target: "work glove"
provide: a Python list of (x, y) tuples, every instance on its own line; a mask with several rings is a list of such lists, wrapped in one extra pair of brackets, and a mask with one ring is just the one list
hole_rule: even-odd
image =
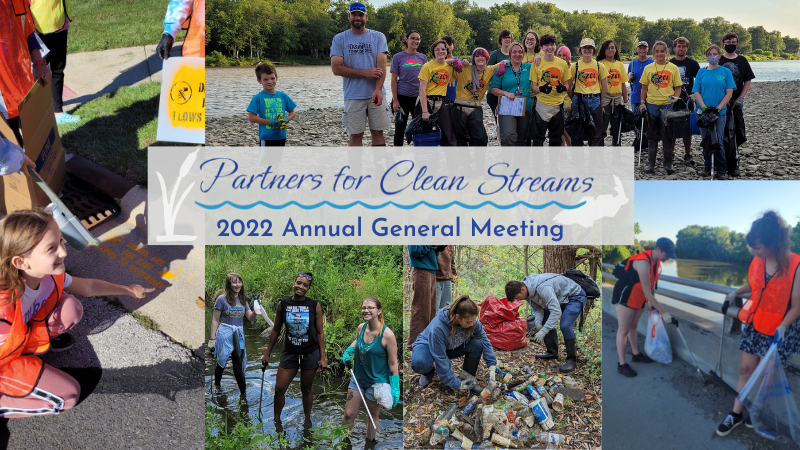
[(160, 58), (163, 61), (169, 58), (170, 52), (174, 42), (174, 40), (170, 34), (164, 33), (156, 49), (156, 53)]
[(671, 315), (667, 312), (665, 312), (665, 313), (661, 315), (662, 319), (665, 324), (669, 324), (673, 323), (673, 319)]
[(353, 357), (355, 352), (355, 348), (351, 346), (349, 346), (345, 351), (341, 359), (347, 368), (352, 370), (353, 366)]
[(735, 290), (725, 296), (725, 300), (729, 302), (730, 305), (734, 305), (735, 304), (735, 300), (737, 296), (737, 294)]
[(642, 104), (641, 102), (639, 108), (641, 111), (645, 111), (647, 109), (646, 107), (646, 103), (642, 102)]
[(489, 372), (489, 379), (490, 383), (495, 381), (496, 368), (497, 367), (493, 365), (488, 368)]
[(459, 390), (470, 390), (474, 385), (474, 380), (470, 378), (466, 380), (462, 380), (460, 386), (459, 385)]
[(744, 97), (740, 97), (735, 100), (734, 104), (738, 106), (743, 106), (744, 102)]
[(567, 89), (559, 80), (559, 82), (556, 87), (557, 94), (558, 93), (563, 93), (567, 91)]
[(547, 333), (546, 331), (542, 329), (535, 334), (533, 338), (534, 341), (540, 344), (544, 344), (543, 340)]
[(463, 69), (463, 63), (460, 59), (456, 58), (455, 57), (452, 64), (453, 66), (455, 71), (459, 73), (461, 73)]
[(400, 397), (400, 390), (399, 375), (391, 375), (389, 381), (390, 381), (391, 391), (393, 402), (392, 408), (396, 407), (399, 401)]
[(209, 339), (207, 347), (211, 350), (214, 350), (215, 348), (215, 339)]
[(501, 76), (505, 73), (506, 69), (506, 63), (500, 63), (496, 71), (496, 74)]
[(783, 338), (785, 334), (786, 328), (785, 326), (779, 326), (776, 331), (774, 335), (770, 338), (769, 343), (770, 347), (773, 343), (777, 342), (777, 345), (780, 346), (782, 345)]
[(670, 96), (668, 97), (668, 101), (671, 105), (672, 104), (676, 102), (680, 99), (680, 97)]
[(546, 94), (550, 94), (552, 91), (552, 86), (549, 82), (539, 87), (540, 92)]

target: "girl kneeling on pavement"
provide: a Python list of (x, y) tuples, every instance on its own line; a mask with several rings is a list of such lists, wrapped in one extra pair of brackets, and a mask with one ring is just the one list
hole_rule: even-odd
[[(422, 333), (417, 338), (413, 346), (411, 367), (414, 372), (421, 374), (419, 382), (420, 386), (425, 386), (431, 382), (434, 374), (438, 374), (440, 379), (446, 386), (459, 390), (469, 390), (474, 384), (474, 379), (482, 355), (491, 375), (497, 363), (491, 344), (483, 329), (481, 323), (477, 320), (479, 312), (477, 304), (465, 294), (448, 306), (439, 310), (438, 314)], [(455, 374), (450, 360), (465, 355), (460, 380)]]
[[(345, 350), (342, 360), (346, 367), (353, 371), (357, 383), (351, 379), (348, 391), (345, 414), (341, 424), (353, 424), (363, 403), (360, 396), (364, 396), (367, 401), (368, 413), (377, 424), (380, 406), (374, 397), (373, 386), (377, 384), (391, 384), (392, 408), (396, 406), (400, 398), (399, 365), (397, 355), (397, 343), (395, 335), (385, 324), (380, 301), (373, 297), (367, 297), (362, 301), (361, 312), (364, 322), (357, 328), (357, 339)], [(375, 440), (377, 431), (370, 420), (367, 425), (367, 439)]]
[(210, 333), (209, 348), (214, 350), (217, 363), (215, 367), (214, 386), (219, 389), (223, 373), (229, 357), (231, 360), (235, 379), (241, 394), (241, 399), (245, 400), (246, 390), (245, 376), (246, 366), (246, 353), (244, 339), (243, 322), (245, 317), (252, 322), (256, 319), (256, 315), (250, 308), (246, 300), (242, 278), (237, 273), (230, 273), (226, 276), (225, 285), (225, 293), (217, 298), (215, 302)]
[[(794, 353), (800, 353), (800, 294), (800, 255), (790, 252), (791, 242), (789, 238), (790, 230), (785, 221), (774, 211), (768, 211), (754, 222), (746, 237), (746, 242), (755, 255), (748, 272), (748, 283), (727, 295), (726, 299), (733, 305), (735, 298), (747, 293), (752, 293), (750, 298), (740, 310), (738, 318), (744, 325), (739, 349), (743, 351), (737, 391), (741, 390), (772, 344), (777, 341), (780, 361), (788, 361)], [(719, 426), (715, 433), (724, 437), (744, 421), (748, 428), (754, 427), (750, 417), (743, 421), (743, 404), (736, 398), (732, 411)]]
[(74, 345), (75, 339), (68, 331), (82, 319), (83, 304), (73, 296), (65, 293), (65, 289), (84, 297), (129, 295), (139, 299), (155, 289), (137, 285), (123, 286), (99, 280), (73, 277), (65, 272), (66, 243), (51, 213), (42, 209), (15, 211), (0, 221), (0, 417), (13, 418), (62, 413), (72, 408), (79, 399), (80, 385), (74, 378), (42, 361), (39, 356), (49, 351), (58, 352), (67, 350)]
[(280, 300), (276, 308), (275, 321), (266, 351), (262, 358), (262, 364), (268, 364), (271, 352), (281, 333), (283, 327), (286, 326), (285, 341), (276, 377), (274, 408), (274, 420), (280, 424), (281, 413), (285, 403), (285, 395), (291, 382), (300, 370), (300, 381), (303, 409), (306, 423), (310, 423), (313, 400), (312, 386), (315, 374), (327, 367), (322, 309), (318, 301), (306, 297), (313, 280), (312, 274), (300, 272), (294, 281), (294, 295)]

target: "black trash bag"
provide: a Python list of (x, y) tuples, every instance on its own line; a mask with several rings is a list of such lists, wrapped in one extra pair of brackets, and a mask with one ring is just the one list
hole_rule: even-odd
[(596, 128), (593, 117), (588, 105), (581, 97), (577, 97), (571, 108), (569, 116), (565, 122), (565, 126), (570, 137), (574, 140), (588, 141), (594, 136)]
[(621, 132), (626, 133), (636, 131), (635, 117), (635, 113), (624, 107), (620, 107), (619, 111), (621, 123)]
[(720, 116), (719, 110), (715, 107), (708, 107), (699, 115), (697, 119), (697, 123), (698, 127), (703, 128), (713, 128)]
[(690, 118), (691, 110), (689, 109), (686, 101), (680, 99), (673, 104), (672, 112), (677, 112), (682, 114), (675, 116), (668, 121), (672, 137), (675, 139), (680, 139), (692, 136), (690, 125)]
[(648, 147), (647, 134), (647, 127), (648, 115), (646, 109), (644, 111), (639, 108), (635, 108), (633, 112), (633, 122), (635, 129), (633, 130), (635, 135), (633, 145), (635, 151), (639, 151)]
[(430, 115), (428, 122), (423, 121), (421, 114), (416, 116), (406, 125), (405, 136), (408, 144), (411, 144), (414, 134), (420, 131), (439, 130), (439, 115), (438, 112)]

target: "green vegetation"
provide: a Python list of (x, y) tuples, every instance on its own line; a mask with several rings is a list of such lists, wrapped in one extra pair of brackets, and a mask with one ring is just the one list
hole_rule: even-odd
[[(664, 40), (671, 48), (673, 39), (684, 35), (690, 42), (690, 55), (701, 59), (709, 43), (721, 44), (721, 38), (730, 30), (739, 34), (740, 52), (754, 60), (783, 59), (800, 59), (800, 40), (775, 31), (769, 32), (760, 26), (747, 28), (720, 17), (708, 18), (698, 21), (683, 18), (648, 21), (642, 17), (611, 13), (597, 13), (561, 10), (552, 3), (534, 2), (496, 4), (485, 9), (468, 0), (408, 0), (395, 2), (376, 8), (366, 2), (369, 16), (368, 27), (383, 32), (387, 38), (390, 55), (402, 50), (401, 42), (407, 30), (416, 29), (424, 39), (420, 48), (424, 53), (436, 38), (449, 34), (455, 38), (455, 54), (463, 56), (479, 45), (491, 51), (498, 47), (496, 40), (499, 31), (505, 28), (511, 29), (517, 39), (528, 29), (536, 30), (539, 34), (552, 33), (560, 43), (575, 49), (583, 37), (592, 37), (598, 45), (609, 38), (616, 41), (624, 59), (630, 59), (636, 42), (643, 39), (652, 45), (656, 40)], [(232, 58), (231, 65), (247, 64), (273, 57), (280, 62), (292, 56), (304, 56), (328, 65), (329, 46), (334, 35), (349, 28), (347, 16), (350, 0), (252, 0), (245, 2), (234, 0), (209, 0), (206, 5), (209, 36), (206, 48)], [(226, 66), (222, 58), (215, 57), (213, 63)]]
[[(130, 314), (136, 319), (147, 329), (155, 331), (160, 331), (160, 327), (153, 319), (148, 316), (139, 313), (134, 311)], [(183, 345), (186, 346), (185, 342)]]
[[(85, 52), (152, 44), (157, 44), (160, 40), (164, 27), (163, 23), (168, 3), (163, 0), (114, 1), (96, 0), (72, 0), (70, 4), (70, 18), (72, 22), (69, 30), (68, 53)], [(185, 32), (181, 31), (176, 40), (182, 40)]]
[[(343, 367), (338, 359), (355, 338), (356, 327), (362, 322), (360, 308), (362, 300), (370, 295), (381, 300), (386, 325), (394, 331), (398, 339), (402, 339), (402, 246), (206, 246), (205, 283), (205, 298), (208, 311), (212, 309), (219, 290), (223, 289), (226, 274), (234, 271), (242, 277), (247, 298), (251, 299), (254, 293), (260, 296), (262, 304), (272, 318), (279, 299), (292, 296), (292, 288), (296, 275), (300, 272), (311, 272), (315, 278), (307, 297), (320, 300), (325, 319), (324, 328), (329, 366), (339, 369)], [(260, 317), (257, 323), (267, 326)]]

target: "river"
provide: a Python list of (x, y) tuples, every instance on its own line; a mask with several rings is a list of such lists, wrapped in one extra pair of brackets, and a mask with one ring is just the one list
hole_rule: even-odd
[[(278, 80), (277, 89), (286, 93), (296, 102), (300, 111), (314, 108), (343, 107), (342, 79), (332, 74), (330, 66), (298, 66), (278, 67)], [(261, 88), (255, 78), (254, 67), (242, 68), (206, 68), (207, 95), (206, 112), (209, 117), (228, 117), (240, 114), (244, 115), (250, 100)], [(756, 76), (753, 82), (800, 80), (800, 60), (752, 62), (751, 66)], [(390, 75), (385, 79), (386, 100), (391, 102)], [(703, 62), (700, 67), (707, 66)]]
[[(240, 395), (229, 361), (221, 382), (221, 393), (212, 393), (210, 388), (213, 383), (216, 360), (211, 356), (206, 357), (205, 402), (226, 418), (228, 429), (232, 429), (239, 419), (257, 423), (261, 390), (261, 347), (266, 346), (268, 340), (260, 336), (260, 330), (245, 321), (245, 344), (247, 357), (246, 370), (246, 402), (239, 403)], [(324, 427), (327, 422), (339, 427), (343, 418), (348, 379), (334, 379), (326, 384), (318, 374), (313, 385), (314, 401), (312, 415), (312, 427)], [(301, 401), (299, 373), (287, 391), (282, 423), (289, 443), (288, 449), (303, 449), (307, 443), (303, 443), (303, 437), (310, 438), (310, 431), (303, 429), (304, 418)], [(403, 407), (401, 402), (390, 411), (381, 409), (376, 449), (393, 449), (402, 448)], [(264, 434), (274, 435), (276, 430), (273, 421), (274, 386), (282, 347), (276, 346), (273, 350), (271, 359), (264, 376), (261, 409)], [(362, 407), (353, 429), (352, 440), (353, 448), (363, 448), (367, 421), (366, 409)], [(320, 441), (313, 441), (323, 448), (329, 448)]]

